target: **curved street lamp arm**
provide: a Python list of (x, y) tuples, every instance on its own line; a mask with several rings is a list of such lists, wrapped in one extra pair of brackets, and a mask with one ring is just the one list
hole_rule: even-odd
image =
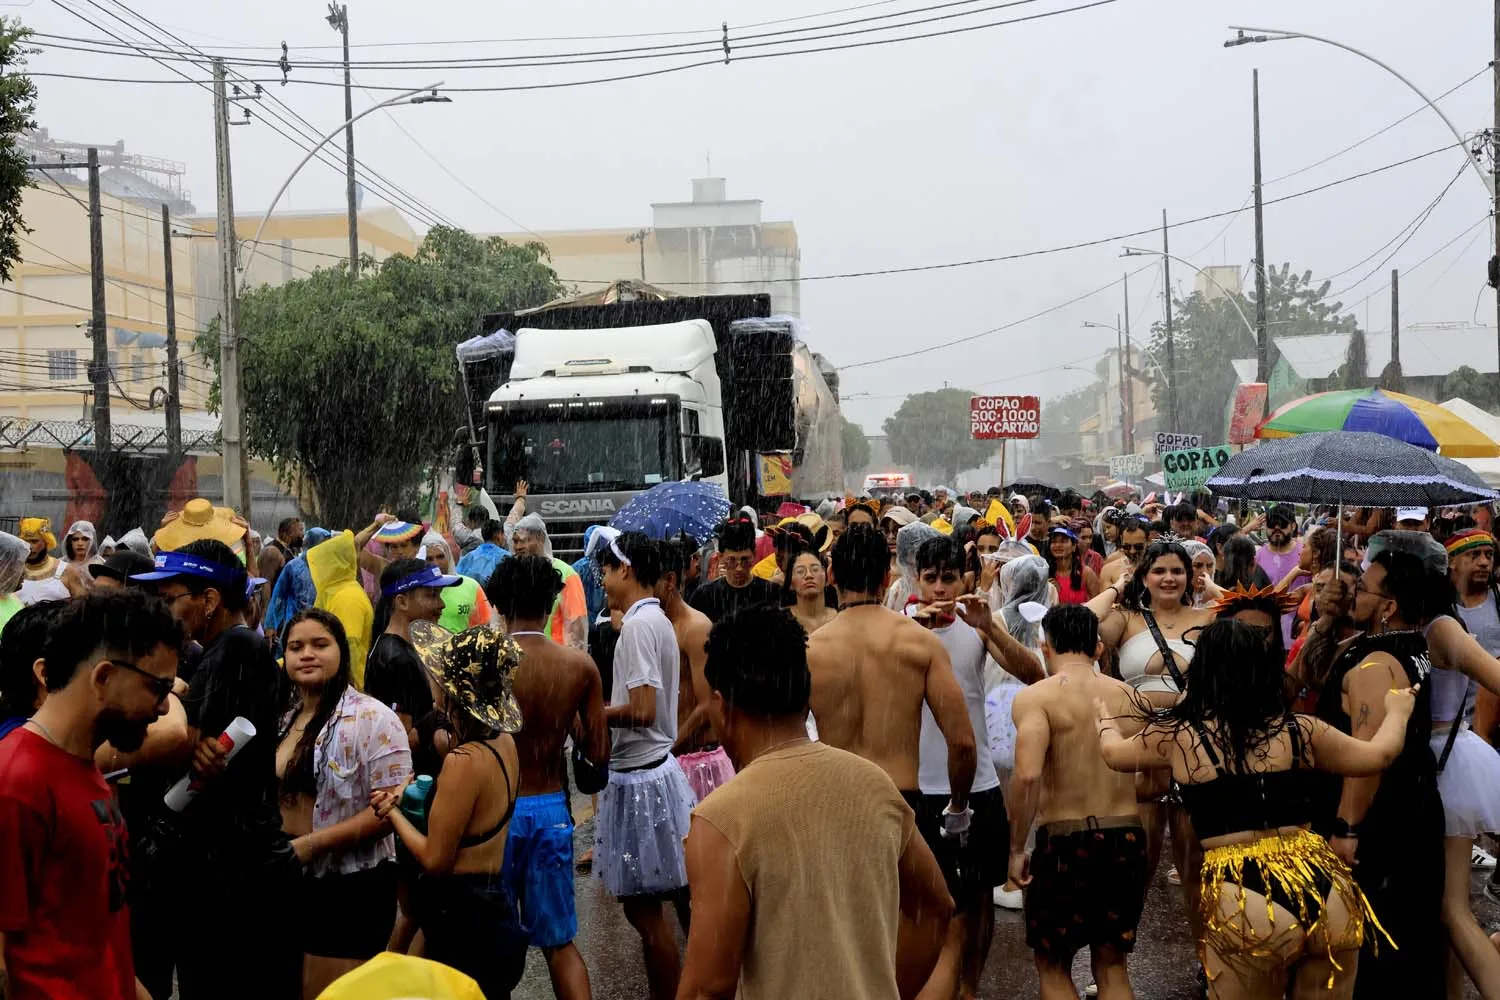
[(1439, 116), (1455, 138), (1460, 148), (1464, 149), (1476, 174), (1490, 196), (1495, 195), (1492, 182), (1474, 155), (1469, 150), (1469, 142), (1437, 104), (1432, 100), (1410, 80), (1388, 64), (1367, 53), (1335, 40), (1301, 32), (1230, 25), (1229, 30), (1247, 33), (1266, 34), (1265, 41), (1273, 41), (1300, 38), (1325, 43), (1360, 57), (1378, 66), (1397, 78), (1421, 99), (1433, 112)]
[(373, 105), (341, 123), (310, 148), (302, 159), (287, 177), (275, 194), (250, 242), (251, 246), (249, 256), (240, 266), (240, 281), (242, 291), (248, 279), (249, 267), (260, 248), (262, 234), (283, 194), (300, 171), (324, 145), (343, 132), (348, 125), (380, 109), (405, 102), (414, 97), (442, 86), (440, 82), (396, 95)]

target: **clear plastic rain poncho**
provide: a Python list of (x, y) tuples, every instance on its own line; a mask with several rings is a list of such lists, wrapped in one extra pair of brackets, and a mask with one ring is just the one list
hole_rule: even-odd
[(17, 536), (7, 532), (0, 532), (0, 598), (12, 594), (20, 587), (24, 574), (25, 562), (30, 550), (30, 545)]
[[(1040, 658), (1040, 626), (1027, 618), (1022, 611), (1023, 604), (1032, 611), (1050, 602), (1050, 573), (1046, 560), (1032, 553), (1007, 560), (999, 572), (997, 584), (1002, 599), (997, 610), (1007, 631)], [(1009, 773), (1014, 767), (1016, 731), (1011, 713), (1015, 694), (1026, 685), (987, 655), (985, 667), (985, 713), (991, 753), (997, 767)]]
[(918, 593), (917, 581), (918, 573), (916, 565), (917, 553), (922, 544), (933, 538), (944, 536), (929, 524), (917, 521), (900, 528), (897, 535), (897, 546), (896, 559), (902, 575), (890, 585), (884, 603), (887, 608), (899, 611), (906, 606), (908, 598)]
[(118, 540), (120, 545), (149, 558), (153, 556), (150, 540), (142, 529), (138, 527), (130, 530)]
[[(81, 569), (93, 562), (98, 562), (97, 531), (93, 523), (85, 520), (77, 520), (69, 527), (63, 539), (62, 550), (62, 560), (65, 565), (74, 565)], [(70, 542), (76, 537), (87, 538), (88, 548), (85, 557), (81, 560), (74, 561)]]
[(514, 537), (521, 532), (529, 532), (539, 534), (543, 537), (543, 547), (542, 554), (549, 560), (555, 559), (547, 527), (541, 516), (535, 513), (528, 513), (519, 519), (511, 529), (506, 540), (514, 552)]
[(999, 575), (1001, 598), (999, 613), (1008, 633), (1022, 644), (1034, 650), (1040, 648), (1040, 626), (1026, 620), (1021, 611), (1021, 605), (1027, 602), (1044, 605), (1049, 603), (1049, 572), (1046, 560), (1039, 556), (1028, 555), (1008, 561), (1001, 569)]

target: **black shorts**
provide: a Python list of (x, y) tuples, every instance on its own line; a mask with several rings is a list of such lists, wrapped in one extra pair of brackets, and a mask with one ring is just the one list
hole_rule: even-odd
[(366, 960), (386, 949), (395, 921), (398, 864), (384, 863), (372, 868), (349, 874), (308, 875), (304, 878), (300, 923), (303, 929), (302, 946), (305, 953), (322, 957)]
[(969, 833), (963, 846), (957, 840), (942, 836), (944, 812), (950, 801), (949, 795), (926, 795), (916, 792), (902, 792), (903, 796), (916, 814), (916, 826), (935, 856), (944, 875), (948, 890), (958, 911), (962, 912), (976, 905), (991, 905), (988, 892), (1005, 881), (1008, 856), (1009, 824), (1001, 790), (997, 788), (970, 794), (969, 805), (973, 812)]
[(1147, 873), (1146, 835), (1138, 820), (1131, 825), (1085, 829), (1060, 834), (1050, 833), (1047, 826), (1039, 827), (1030, 866), (1032, 880), (1023, 894), (1027, 946), (1047, 962), (1070, 968), (1077, 950), (1107, 946), (1125, 955), (1133, 949), (1146, 891)]

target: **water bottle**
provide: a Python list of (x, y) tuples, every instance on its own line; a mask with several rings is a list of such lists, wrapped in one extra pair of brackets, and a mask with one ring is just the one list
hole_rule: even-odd
[(417, 830), (427, 834), (428, 807), (436, 780), (431, 775), (419, 775), (408, 784), (402, 794), (399, 809)]

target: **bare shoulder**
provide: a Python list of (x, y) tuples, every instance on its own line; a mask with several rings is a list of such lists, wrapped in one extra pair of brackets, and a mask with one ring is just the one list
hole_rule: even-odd
[(713, 623), (707, 615), (696, 609), (688, 607), (687, 612), (682, 621), (682, 634), (685, 639), (706, 642), (711, 631)]

